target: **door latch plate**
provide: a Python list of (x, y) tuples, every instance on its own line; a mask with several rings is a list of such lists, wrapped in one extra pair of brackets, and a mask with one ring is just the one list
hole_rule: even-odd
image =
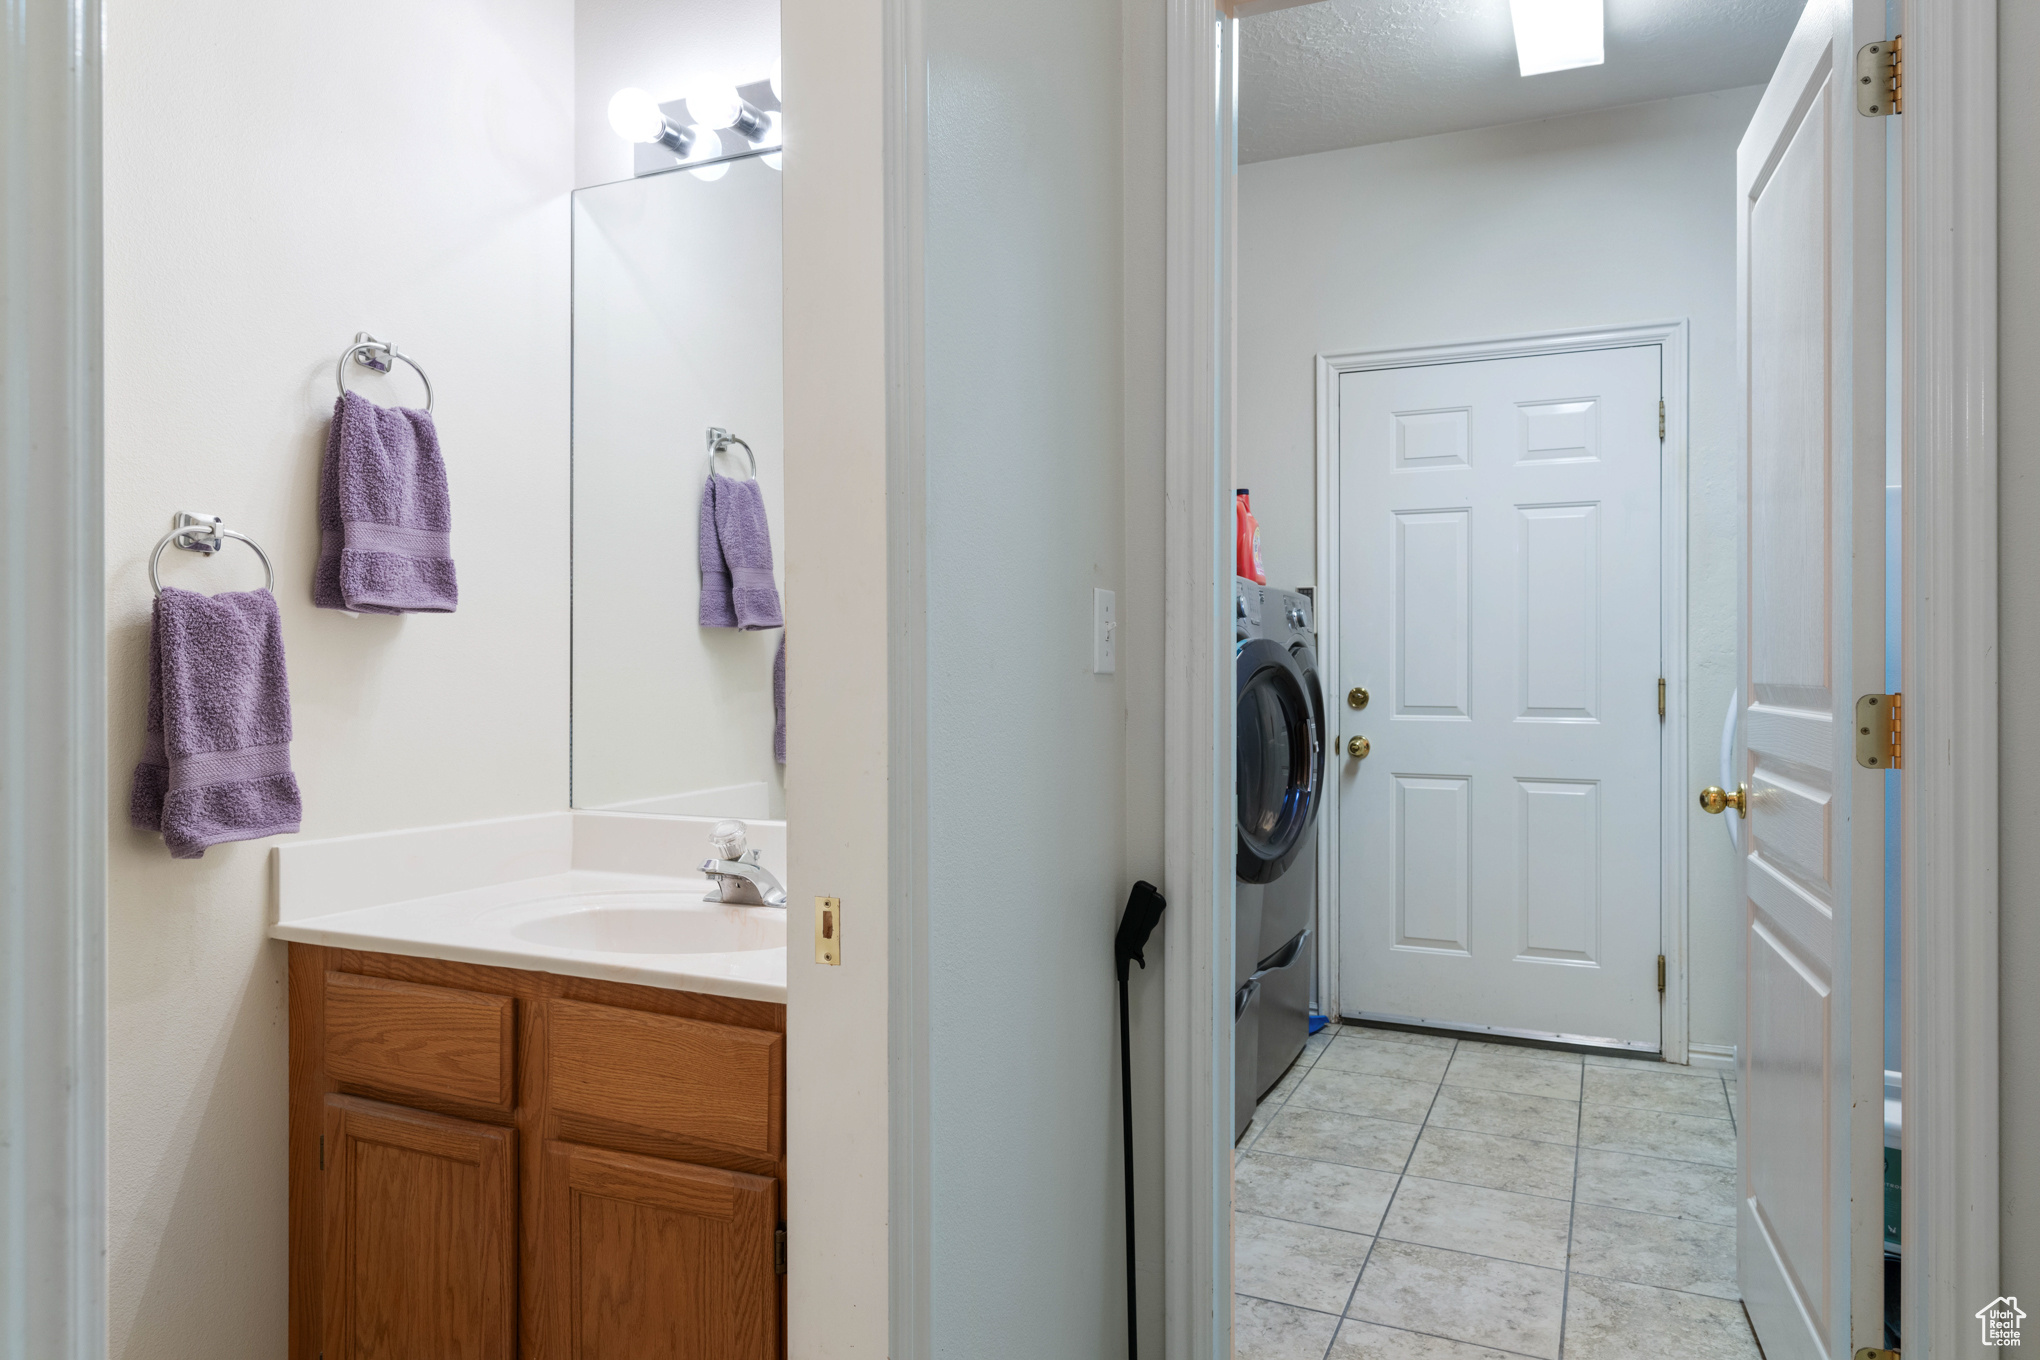
[(840, 898), (819, 896), (815, 900), (815, 959), (817, 963), (839, 967), (841, 961), (841, 913)]

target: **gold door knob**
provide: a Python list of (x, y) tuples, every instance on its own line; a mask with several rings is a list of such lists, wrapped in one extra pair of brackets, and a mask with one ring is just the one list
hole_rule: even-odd
[(1364, 758), (1368, 756), (1371, 750), (1371, 744), (1368, 738), (1361, 736), (1355, 736), (1349, 740), (1347, 748), (1349, 755), (1355, 758)]
[(1709, 814), (1720, 814), (1730, 807), (1734, 807), (1740, 817), (1747, 818), (1748, 792), (1746, 784), (1739, 784), (1737, 790), (1731, 793), (1717, 786), (1709, 786), (1703, 789), (1699, 796), (1700, 806)]
[(1347, 701), (1351, 708), (1358, 710), (1366, 708), (1370, 700), (1369, 691), (1363, 687), (1354, 687), (1348, 692)]

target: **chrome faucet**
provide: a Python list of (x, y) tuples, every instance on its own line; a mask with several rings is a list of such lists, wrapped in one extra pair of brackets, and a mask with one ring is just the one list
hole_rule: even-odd
[(743, 859), (727, 860), (712, 857), (703, 861), (699, 869), (716, 883), (705, 896), (704, 901), (741, 905), (786, 906), (786, 890), (767, 869), (757, 862), (758, 852), (753, 850)]

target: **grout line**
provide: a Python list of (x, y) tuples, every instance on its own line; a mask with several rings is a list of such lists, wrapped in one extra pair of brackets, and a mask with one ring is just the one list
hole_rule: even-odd
[(1558, 1353), (1559, 1360), (1563, 1360), (1569, 1305), (1570, 1282), (1572, 1274), (1571, 1259), (1574, 1232), (1577, 1218), (1580, 1151), (1579, 1136), (1583, 1132), (1584, 1100), (1581, 1106), (1581, 1128), (1576, 1130), (1574, 1149), (1574, 1168), (1572, 1194), (1570, 1198), (1564, 1272), (1562, 1284)]
[[(1435, 1107), (1438, 1093), (1443, 1089), (1442, 1084), (1434, 1090), (1431, 1106), (1427, 1110), (1424, 1122), (1419, 1124), (1417, 1137), (1412, 1141), (1410, 1152), (1406, 1155), (1402, 1170), (1397, 1173), (1397, 1183), (1382, 1211), (1382, 1215), (1356, 1278), (1348, 1293), (1347, 1301), (1341, 1312), (1339, 1325), (1335, 1329), (1324, 1354), (1324, 1360), (1329, 1360), (1331, 1348), (1335, 1343), (1357, 1294), (1358, 1285), (1371, 1261), (1373, 1252), (1381, 1239), (1381, 1231), (1386, 1225), (1387, 1217), (1399, 1196), (1403, 1181), (1408, 1175), (1408, 1167), (1430, 1117), (1430, 1109)], [(1448, 1067), (1451, 1055), (1456, 1054), (1459, 1041), (1454, 1039), (1452, 1047), (1448, 1052)]]
[(1428, 1333), (1415, 1329), (1364, 1319), (1352, 1319), (1371, 1326), (1415, 1336), (1436, 1338), (1447, 1342), (1456, 1347), (1471, 1347), (1502, 1355), (1523, 1356), (1528, 1360), (1545, 1360), (1542, 1358), (1485, 1343), (1469, 1342), (1437, 1333)]
[(1736, 1304), (1741, 1302), (1740, 1296), (1729, 1298), (1716, 1294), (1709, 1294), (1696, 1290), (1623, 1279), (1619, 1277), (1580, 1271), (1582, 1277), (1622, 1284), (1629, 1287), (1656, 1290), (1663, 1292), (1678, 1293), (1686, 1296), (1710, 1299), (1720, 1302)]

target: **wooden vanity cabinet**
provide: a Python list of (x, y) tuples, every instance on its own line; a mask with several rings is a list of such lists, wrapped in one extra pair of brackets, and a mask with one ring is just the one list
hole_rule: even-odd
[(784, 1006), (655, 988), (293, 943), (290, 947), (290, 1354), (293, 1360), (642, 1360), (778, 1360), (784, 1349)]

